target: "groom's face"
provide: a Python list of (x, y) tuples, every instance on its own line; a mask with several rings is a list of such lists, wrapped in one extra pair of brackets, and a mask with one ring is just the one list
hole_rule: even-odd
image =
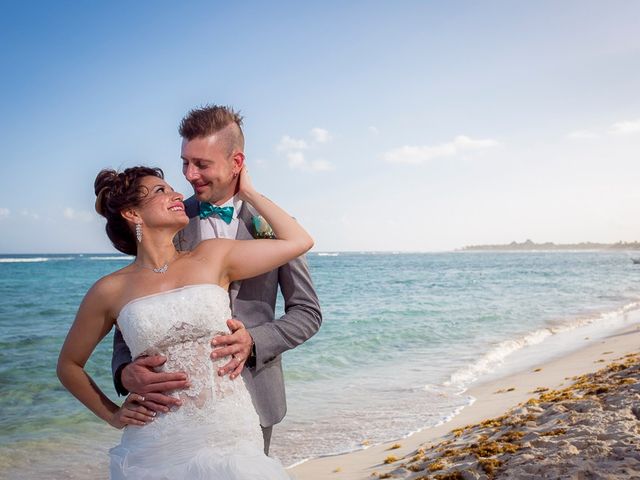
[(191, 140), (183, 139), (181, 154), (183, 162), (183, 174), (192, 186), (195, 194), (199, 201), (209, 202), (215, 204), (222, 204), (234, 195), (236, 183), (236, 178), (233, 174), (238, 172), (236, 153), (230, 152), (227, 144), (221, 136), (215, 134), (205, 137), (199, 137)]

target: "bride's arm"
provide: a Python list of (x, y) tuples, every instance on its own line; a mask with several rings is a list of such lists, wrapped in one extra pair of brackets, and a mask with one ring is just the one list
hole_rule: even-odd
[(134, 404), (139, 398), (134, 394), (130, 395), (121, 408), (112, 402), (98, 387), (83, 368), (97, 345), (111, 329), (114, 323), (109, 309), (111, 294), (108, 281), (101, 279), (91, 288), (82, 301), (73, 324), (68, 333), (60, 353), (57, 366), (57, 375), (61, 382), (75, 397), (100, 418), (117, 428), (121, 428), (126, 424), (144, 425), (151, 415), (145, 413), (145, 408)]
[(252, 240), (248, 241), (236, 240), (225, 242), (227, 250), (222, 260), (222, 281), (231, 281), (254, 277), (272, 270), (298, 257), (308, 251), (313, 245), (313, 239), (296, 220), (273, 202), (256, 191), (252, 186), (245, 168), (241, 172), (239, 191), (238, 193), (242, 200), (249, 203), (262, 215), (272, 228), (276, 238), (265, 240)]

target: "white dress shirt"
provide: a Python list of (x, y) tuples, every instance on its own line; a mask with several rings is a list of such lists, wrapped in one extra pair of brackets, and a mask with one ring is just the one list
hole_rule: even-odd
[(226, 202), (217, 206), (222, 207), (233, 206), (234, 210), (232, 219), (229, 224), (225, 223), (216, 213), (204, 219), (200, 219), (201, 240), (216, 238), (220, 238), (235, 239), (238, 231), (238, 214), (242, 206), (243, 201), (235, 196)]

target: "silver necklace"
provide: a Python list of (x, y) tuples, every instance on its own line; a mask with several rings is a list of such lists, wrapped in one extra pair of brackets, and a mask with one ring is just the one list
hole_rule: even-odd
[(170, 263), (175, 259), (178, 254), (178, 252), (176, 252), (173, 257), (162, 265), (162, 266), (155, 268), (151, 266), (145, 265), (140, 262), (137, 261), (137, 258), (134, 263), (143, 268), (145, 268), (154, 272), (154, 273), (163, 274), (168, 270), (169, 266)]

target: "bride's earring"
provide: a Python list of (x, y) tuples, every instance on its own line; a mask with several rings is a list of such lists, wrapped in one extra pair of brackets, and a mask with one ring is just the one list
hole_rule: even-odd
[(138, 243), (141, 243), (142, 239), (142, 223), (136, 223), (135, 226), (135, 232)]

